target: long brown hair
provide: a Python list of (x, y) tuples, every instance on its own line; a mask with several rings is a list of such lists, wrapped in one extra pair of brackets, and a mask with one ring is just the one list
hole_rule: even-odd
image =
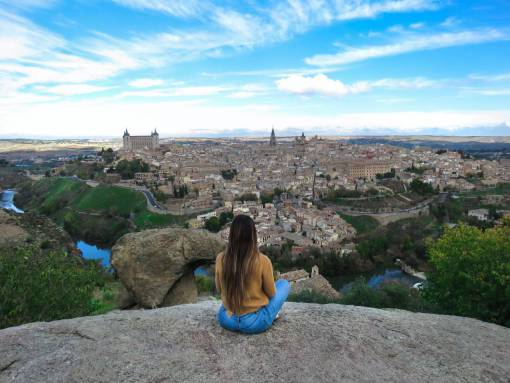
[(226, 305), (233, 313), (239, 312), (247, 289), (246, 283), (247, 277), (251, 271), (258, 252), (257, 241), (257, 235), (254, 221), (248, 215), (237, 215), (232, 222), (230, 229), (228, 245), (223, 257), (222, 264), (222, 275), (221, 286), (225, 293)]

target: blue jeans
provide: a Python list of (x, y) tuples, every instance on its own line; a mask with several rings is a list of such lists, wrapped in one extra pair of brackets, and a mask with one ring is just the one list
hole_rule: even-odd
[(260, 333), (265, 331), (271, 326), (273, 322), (288, 296), (290, 289), (290, 283), (286, 280), (281, 279), (276, 281), (276, 294), (271, 298), (266, 306), (262, 307), (255, 312), (246, 314), (239, 316), (235, 315), (229, 316), (227, 311), (222, 303), (217, 315), (217, 318), (221, 326), (227, 330), (250, 334)]

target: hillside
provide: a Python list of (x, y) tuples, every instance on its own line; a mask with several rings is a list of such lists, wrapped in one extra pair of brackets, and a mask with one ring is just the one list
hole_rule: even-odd
[(185, 222), (186, 217), (167, 214), (159, 215), (148, 211), (145, 197), (141, 192), (118, 186), (102, 184), (96, 187), (91, 187), (83, 181), (74, 178), (52, 177), (33, 182), (27, 182), (22, 185), (16, 197), (16, 203), (26, 210), (33, 210), (51, 217), (74, 236), (83, 238), (91, 242), (102, 244), (112, 244), (122, 235), (133, 230), (167, 226), (172, 225), (181, 225)]
[(0, 382), (309, 382), (507, 382), (510, 375), (510, 329), (467, 318), (412, 313), (398, 310), (382, 310), (351, 306), (286, 303), (282, 316), (268, 332), (258, 335), (247, 336), (222, 330), (215, 322), (216, 302), (207, 301), (196, 304), (144, 311), (117, 311), (101, 316), (79, 318), (46, 323), (36, 323), (0, 330)]

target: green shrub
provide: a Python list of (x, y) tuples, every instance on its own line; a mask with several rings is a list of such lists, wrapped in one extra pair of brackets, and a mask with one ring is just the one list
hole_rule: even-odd
[(350, 290), (342, 297), (341, 302), (344, 304), (373, 307), (379, 308), (383, 307), (381, 296), (379, 291), (370, 287), (366, 282), (365, 278), (358, 278), (353, 284)]
[(428, 283), (424, 293), (425, 299), (429, 302), (438, 306), (441, 312), (453, 315), (466, 316), (510, 326), (510, 228), (506, 227), (483, 230), (473, 227), (462, 225), (455, 228), (446, 230), (439, 240), (429, 246), (429, 259), (433, 270), (428, 276)]
[(315, 292), (306, 290), (299, 293), (290, 293), (288, 300), (294, 302), (300, 302), (326, 304), (333, 303), (380, 308), (395, 308), (413, 311), (431, 311), (430, 307), (426, 306), (423, 302), (419, 291), (410, 288), (399, 283), (391, 282), (385, 283), (379, 288), (371, 288), (362, 277), (354, 282), (352, 289), (339, 299), (333, 299)]
[(25, 248), (16, 250), (0, 249), (0, 328), (12, 326), (35, 321), (48, 321), (87, 315), (93, 313), (96, 308), (94, 304), (93, 297), (94, 290), (98, 287), (104, 285), (103, 271), (96, 265), (92, 263), (84, 263), (79, 258), (70, 256), (62, 251), (43, 253), (33, 248)]
[(430, 306), (426, 305), (423, 301), (420, 292), (398, 282), (388, 282), (384, 283), (378, 288), (371, 288), (363, 278), (358, 278), (354, 283), (351, 289), (341, 300), (341, 304), (347, 304), (379, 308), (395, 308), (412, 311), (432, 311)]
[(199, 293), (210, 293), (210, 294), (214, 293), (215, 289), (215, 281), (213, 277), (207, 276), (195, 276), (195, 279)]

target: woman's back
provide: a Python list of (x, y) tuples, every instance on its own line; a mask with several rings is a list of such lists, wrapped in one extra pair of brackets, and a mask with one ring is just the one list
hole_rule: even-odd
[(239, 331), (245, 333), (259, 333), (266, 330), (271, 326), (288, 295), (290, 288), (289, 283), (285, 280), (274, 281), (272, 264), (268, 257), (260, 253), (257, 246), (257, 236), (255, 224), (251, 217), (244, 215), (237, 215), (231, 224), (228, 244), (224, 253), (220, 253), (216, 259), (215, 279), (217, 289), (221, 292), (222, 304), (218, 312), (218, 320), (222, 327), (232, 331)]
[[(255, 257), (252, 264), (252, 270), (246, 275), (246, 292), (243, 298), (241, 307), (236, 314), (241, 315), (256, 311), (260, 308), (268, 304), (270, 298), (275, 295), (275, 284), (273, 276), (273, 269), (270, 259), (262, 253), (258, 253)], [(222, 288), (221, 283), (223, 277), (223, 260), (224, 254), (220, 253), (216, 259), (215, 279), (217, 288), (221, 293), (222, 302), (227, 302), (225, 289)], [(225, 306), (230, 316), (232, 314), (232, 308)]]

